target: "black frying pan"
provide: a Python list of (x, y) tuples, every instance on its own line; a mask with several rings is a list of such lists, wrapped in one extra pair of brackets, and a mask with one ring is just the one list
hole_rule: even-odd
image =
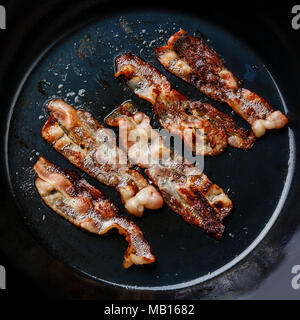
[[(2, 83), (17, 79), (10, 88), (11, 103), (6, 102), (3, 107), (6, 112), (3, 121), (6, 125), (3, 137), (3, 160), (7, 198), (3, 199), (10, 214), (21, 217), (39, 244), (56, 259), (80, 276), (73, 282), (81, 288), (94, 288), (87, 297), (103, 297), (102, 288), (112, 290), (113, 297), (117, 293), (125, 297), (172, 297), (196, 298), (236, 294), (246, 287), (254, 287), (282, 258), (280, 249), (282, 241), (286, 242), (298, 226), (297, 207), (293, 196), (298, 188), (295, 181), (298, 165), (296, 157), (298, 128), (296, 113), (298, 93), (295, 89), (295, 81), (298, 67), (285, 39), (268, 20), (254, 15), (252, 28), (243, 26), (233, 19), (228, 19), (233, 12), (220, 11), (209, 16), (201, 11), (193, 12), (154, 8), (139, 8), (111, 10), (104, 4), (74, 4), (71, 11), (67, 10), (69, 3), (64, 1), (64, 15), (57, 14), (57, 25), (32, 24), (40, 28), (24, 31), (24, 42), (15, 44), (16, 56), (11, 57), (10, 66), (2, 69)], [(155, 59), (154, 48), (165, 43), (169, 36), (181, 28), (201, 37), (223, 57), (227, 66), (244, 82), (244, 86), (263, 96), (274, 106), (288, 115), (290, 123), (287, 128), (267, 134), (256, 142), (252, 150), (246, 151), (228, 148), (221, 156), (206, 158), (204, 164), (205, 173), (228, 193), (234, 204), (234, 211), (225, 221), (226, 230), (222, 240), (215, 240), (197, 228), (186, 223), (166, 206), (156, 212), (146, 212), (142, 219), (130, 217), (140, 226), (151, 245), (158, 261), (152, 266), (136, 267), (124, 271), (121, 262), (127, 243), (115, 233), (102, 237), (95, 236), (73, 226), (46, 207), (38, 195), (33, 185), (34, 177), (32, 167), (40, 154), (62, 168), (75, 168), (41, 139), (40, 130), (47, 117), (45, 102), (52, 97), (61, 97), (75, 107), (89, 110), (100, 122), (119, 104), (128, 99), (134, 100), (139, 109), (150, 116), (154, 127), (158, 128), (151, 105), (133, 95), (123, 82), (114, 78), (114, 57), (129, 51), (152, 63), (165, 74), (175, 88), (191, 99), (208, 100), (193, 88), (165, 71)], [(118, 205), (124, 215), (128, 216), (120, 200), (118, 193), (77, 171)], [(56, 6), (52, 0), (52, 6), (44, 7), (49, 23)], [(231, 113), (226, 106), (209, 101), (222, 111)], [(234, 115), (235, 119), (246, 128), (246, 123)], [(49, 274), (49, 270), (45, 269), (45, 279)], [(11, 204), (12, 198), (19, 210)], [(11, 219), (4, 221), (8, 227)], [(64, 278), (58, 282), (63, 286)]]

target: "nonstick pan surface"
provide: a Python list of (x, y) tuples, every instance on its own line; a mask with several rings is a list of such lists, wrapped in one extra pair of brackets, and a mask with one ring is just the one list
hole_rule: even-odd
[[(35, 190), (33, 166), (40, 154), (62, 168), (74, 169), (118, 205), (123, 215), (128, 216), (116, 191), (97, 182), (73, 166), (41, 139), (40, 131), (48, 116), (45, 107), (45, 102), (54, 97), (62, 98), (73, 106), (90, 112), (101, 122), (118, 105), (128, 99), (133, 100), (141, 111), (149, 115), (155, 128), (159, 128), (150, 104), (137, 98), (127, 87), (125, 83), (114, 78), (114, 58), (118, 55), (129, 51), (152, 63), (168, 78), (172, 86), (192, 100), (208, 101), (223, 112), (231, 113), (228, 107), (207, 99), (195, 89), (165, 71), (154, 58), (154, 48), (164, 44), (172, 34), (182, 28), (192, 34), (200, 36), (221, 55), (229, 69), (244, 82), (244, 86), (266, 98), (277, 109), (288, 115), (289, 107), (280, 76), (256, 48), (238, 35), (207, 19), (186, 13), (169, 12), (164, 10), (143, 11), (133, 10), (103, 16), (60, 36), (35, 60), (20, 84), (11, 107), (6, 136), (6, 166), (11, 190), (27, 225), (38, 240), (53, 256), (80, 274), (97, 281), (134, 290), (172, 290), (189, 287), (206, 281), (227, 271), (252, 252), (267, 234), (283, 211), (291, 186), (295, 171), (295, 135), (292, 126), (268, 133), (256, 142), (252, 150), (245, 151), (228, 147), (224, 153), (216, 157), (206, 157), (204, 163), (204, 171), (212, 181), (222, 187), (234, 203), (234, 210), (225, 221), (226, 230), (222, 239), (216, 240), (206, 234), (199, 228), (189, 225), (165, 205), (161, 210), (145, 212), (142, 218), (129, 217), (142, 229), (156, 256), (156, 264), (142, 267), (134, 266), (128, 270), (123, 269), (121, 262), (126, 246), (124, 239), (115, 232), (101, 238), (73, 226), (55, 213), (45, 205)], [(232, 115), (244, 127), (249, 126), (239, 118)]]

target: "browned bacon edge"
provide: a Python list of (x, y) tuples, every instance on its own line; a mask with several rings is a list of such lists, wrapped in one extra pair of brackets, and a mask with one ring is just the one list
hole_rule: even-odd
[[(142, 168), (146, 169), (145, 172), (152, 181), (160, 190), (165, 202), (169, 205), (172, 210), (178, 214), (189, 223), (194, 224), (200, 227), (206, 232), (217, 238), (221, 237), (225, 227), (220, 223), (230, 212), (233, 206), (231, 201), (221, 188), (211, 182), (200, 170), (189, 163), (183, 158), (166, 147), (160, 135), (151, 127), (150, 120), (144, 113), (138, 111), (131, 102), (126, 102), (114, 111), (110, 116), (106, 118), (106, 123), (111, 126), (118, 126), (120, 130), (120, 137), (129, 157), (134, 162)], [(147, 161), (151, 155), (151, 161)]]
[(188, 112), (192, 113), (196, 117), (202, 117), (213, 123), (217, 126), (224, 129), (226, 131), (229, 145), (233, 147), (248, 150), (252, 148), (254, 144), (255, 140), (255, 136), (248, 130), (244, 128), (237, 125), (233, 118), (226, 114), (221, 112), (208, 103), (204, 103), (199, 101), (192, 101), (189, 106)]
[(283, 128), (289, 120), (279, 111), (274, 111), (267, 101), (255, 93), (241, 87), (241, 83), (237, 79), (225, 66), (223, 60), (199, 38), (188, 35), (183, 29), (171, 36), (168, 41), (168, 45), (156, 49), (155, 53), (158, 60), (167, 70), (194, 86), (201, 92), (215, 100), (226, 103), (251, 125), (253, 131), (256, 137), (262, 136), (267, 130)]
[(126, 240), (129, 244), (125, 253), (123, 264), (124, 268), (128, 268), (133, 264), (139, 265), (153, 263), (155, 258), (148, 243), (145, 239), (141, 230), (130, 220), (120, 216), (118, 208), (109, 200), (105, 198), (101, 192), (92, 186), (75, 172), (70, 170), (62, 170), (41, 156), (34, 166), (36, 174), (35, 184), (38, 192), (45, 203), (58, 214), (76, 226), (84, 229), (92, 233), (103, 235), (113, 228), (117, 228), (120, 234), (125, 236)]
[(90, 113), (75, 109), (60, 99), (56, 99), (49, 102), (48, 109), (50, 113), (50, 117), (42, 128), (42, 137), (57, 151), (73, 164), (87, 173), (92, 177), (105, 184), (119, 191), (125, 207), (129, 212), (137, 216), (142, 216), (145, 208), (154, 210), (160, 208), (163, 204), (162, 198), (158, 191), (152, 186), (148, 182), (138, 171), (132, 169), (132, 165), (128, 162), (126, 154), (116, 146), (116, 141), (112, 133), (92, 117)]

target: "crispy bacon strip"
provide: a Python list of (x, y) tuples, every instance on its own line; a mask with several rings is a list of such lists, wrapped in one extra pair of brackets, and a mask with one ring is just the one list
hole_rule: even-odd
[(231, 117), (222, 113), (210, 105), (198, 101), (192, 102), (172, 88), (167, 79), (152, 66), (139, 58), (128, 53), (128, 54), (117, 57), (115, 62), (117, 70), (116, 77), (122, 75), (127, 81), (128, 86), (140, 97), (150, 101), (153, 105), (156, 116), (162, 126), (171, 132), (182, 137), (187, 145), (197, 154), (208, 155), (215, 155), (221, 153), (227, 145), (227, 138), (230, 145), (237, 148), (250, 149), (253, 145), (255, 139), (253, 135), (250, 131), (238, 126)]
[(126, 209), (131, 213), (137, 216), (141, 216), (145, 208), (152, 209), (158, 209), (164, 204), (161, 196), (157, 190), (152, 186), (148, 182), (138, 171), (131, 169), (132, 165), (128, 161), (124, 152), (117, 147), (115, 138), (109, 130), (105, 128), (98, 122), (88, 112), (78, 111), (60, 99), (56, 99), (51, 101), (48, 105), (50, 116), (42, 129), (42, 137), (49, 143), (61, 154), (72, 163), (102, 183), (115, 188), (119, 191)]
[(188, 35), (184, 30), (181, 30), (168, 39), (168, 45), (156, 49), (155, 54), (160, 63), (169, 71), (189, 83), (193, 85), (201, 92), (218, 101), (226, 103), (252, 126), (252, 129), (256, 137), (262, 136), (267, 130), (283, 128), (289, 120), (279, 111), (274, 111), (267, 101), (261, 97), (245, 88), (240, 87), (241, 83), (236, 78), (225, 66), (223, 60), (199, 38)]
[(139, 166), (146, 169), (145, 172), (160, 190), (166, 203), (177, 213), (183, 217), (189, 223), (194, 224), (202, 228), (208, 233), (217, 238), (221, 238), (224, 228), (221, 222), (229, 213), (232, 209), (232, 202), (221, 188), (211, 182), (200, 170), (189, 163), (183, 158), (166, 147), (160, 135), (151, 127), (150, 120), (144, 113), (138, 112), (132, 103), (127, 102), (121, 106), (105, 120), (107, 124), (113, 126), (118, 126), (120, 130), (120, 137), (123, 145), (127, 151), (129, 157)]
[(149, 101), (153, 104), (155, 113), (158, 120), (162, 126), (172, 133), (178, 135), (183, 139), (187, 146), (197, 154), (206, 155), (215, 155), (221, 153), (227, 145), (227, 138), (225, 130), (216, 126), (206, 119), (187, 114), (185, 110), (189, 104), (188, 99), (172, 88), (167, 79), (152, 66), (142, 60), (138, 57), (129, 53), (118, 57), (115, 61), (117, 71), (115, 77), (123, 76), (127, 82), (127, 85), (140, 97)]
[(63, 171), (41, 156), (33, 168), (37, 174), (35, 184), (38, 192), (43, 200), (50, 208), (73, 224), (95, 234), (103, 235), (113, 228), (117, 228), (120, 234), (124, 236), (129, 245), (125, 253), (123, 264), (124, 268), (128, 268), (133, 264), (139, 265), (148, 264), (154, 262), (155, 258), (148, 243), (145, 239), (141, 230), (131, 221), (118, 215), (119, 211), (117, 207), (109, 200), (105, 198), (101, 192), (92, 186), (85, 180), (80, 178), (75, 171), (67, 170)]

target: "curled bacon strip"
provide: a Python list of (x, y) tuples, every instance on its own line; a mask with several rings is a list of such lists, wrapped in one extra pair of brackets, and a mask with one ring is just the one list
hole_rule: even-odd
[(167, 79), (152, 66), (139, 58), (128, 53), (128, 54), (117, 57), (115, 62), (117, 70), (116, 77), (122, 75), (127, 81), (128, 86), (140, 97), (150, 101), (153, 105), (156, 116), (162, 126), (172, 133), (176, 134), (182, 137), (184, 141), (196, 154), (209, 155), (215, 155), (221, 153), (227, 145), (227, 138), (229, 144), (234, 147), (246, 149), (250, 149), (253, 145), (255, 138), (251, 132), (238, 126), (231, 117), (222, 113), (210, 105), (198, 101), (192, 102), (172, 88)]
[(138, 171), (131, 169), (132, 165), (128, 163), (127, 158), (123, 151), (117, 147), (115, 138), (109, 130), (105, 128), (98, 122), (87, 112), (75, 110), (75, 109), (60, 99), (56, 99), (51, 101), (48, 105), (50, 116), (42, 129), (42, 137), (67, 159), (72, 163), (102, 183), (115, 188), (119, 191), (126, 209), (131, 213), (137, 216), (141, 216), (145, 208), (152, 209), (158, 209), (164, 204), (161, 196), (157, 190), (152, 186), (148, 182)]
[(197, 225), (216, 238), (220, 238), (224, 230), (224, 227), (221, 222), (229, 213), (232, 209), (232, 202), (220, 187), (214, 184), (197, 168), (188, 162), (183, 158), (166, 147), (160, 135), (151, 127), (150, 120), (144, 113), (139, 112), (131, 103), (127, 102), (121, 106), (105, 120), (108, 125), (119, 127), (122, 144), (127, 151), (128, 156), (139, 166), (146, 169), (145, 172), (160, 190), (165, 201), (174, 211), (183, 217), (187, 222)]
[(131, 221), (118, 215), (119, 210), (115, 205), (103, 196), (101, 192), (92, 186), (85, 180), (80, 178), (74, 171), (68, 170), (63, 171), (41, 156), (33, 168), (37, 174), (35, 182), (36, 187), (42, 199), (50, 208), (73, 224), (95, 234), (102, 235), (106, 233), (113, 228), (117, 228), (120, 234), (125, 236), (126, 240), (129, 244), (124, 256), (123, 267), (128, 268), (133, 264), (140, 265), (154, 262), (155, 258), (148, 243), (145, 239), (141, 230)]
[(250, 124), (256, 137), (262, 136), (267, 130), (283, 128), (289, 120), (279, 111), (274, 111), (267, 101), (255, 93), (240, 87), (240, 83), (232, 73), (224, 65), (222, 59), (199, 38), (188, 35), (184, 30), (181, 30), (168, 39), (168, 45), (156, 49), (155, 54), (160, 63), (169, 71), (189, 83), (193, 85), (201, 92), (218, 101), (226, 103), (236, 112)]

